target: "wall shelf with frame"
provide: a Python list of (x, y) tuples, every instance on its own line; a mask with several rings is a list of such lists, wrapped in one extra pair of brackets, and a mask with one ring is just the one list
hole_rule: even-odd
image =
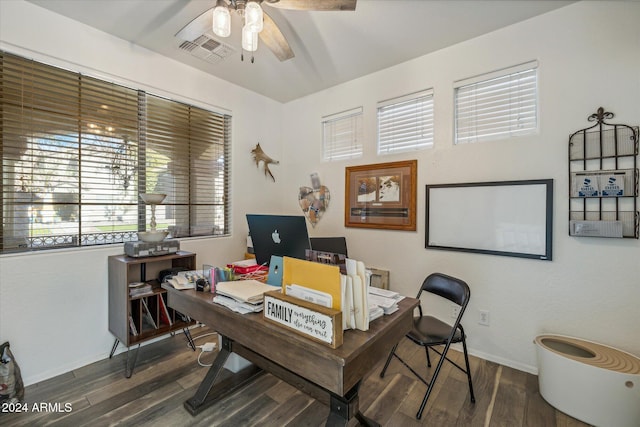
[(623, 124), (611, 124), (604, 121), (614, 117), (614, 113), (606, 112), (601, 106), (597, 112), (588, 117), (588, 121), (596, 121), (594, 125), (574, 132), (569, 138), (568, 154), (569, 166), (569, 235), (581, 237), (598, 237), (639, 238), (638, 185), (639, 176), (637, 163), (639, 128)]

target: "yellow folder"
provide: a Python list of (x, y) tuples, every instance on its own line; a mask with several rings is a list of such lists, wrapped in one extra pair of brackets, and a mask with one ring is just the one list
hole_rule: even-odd
[(286, 294), (286, 285), (295, 284), (326, 293), (332, 296), (332, 308), (338, 310), (342, 310), (341, 280), (340, 275), (340, 271), (338, 266), (324, 264), (287, 257), (283, 257), (282, 293)]

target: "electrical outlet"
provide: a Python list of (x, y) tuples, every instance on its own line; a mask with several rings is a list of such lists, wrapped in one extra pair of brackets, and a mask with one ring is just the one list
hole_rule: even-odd
[(489, 326), (490, 321), (488, 320), (490, 319), (488, 310), (479, 310), (479, 320), (478, 322), (480, 325)]
[(461, 307), (460, 306), (456, 304), (452, 304), (451, 307), (452, 311), (451, 312), (451, 318), (456, 319), (457, 319), (458, 316), (460, 312)]

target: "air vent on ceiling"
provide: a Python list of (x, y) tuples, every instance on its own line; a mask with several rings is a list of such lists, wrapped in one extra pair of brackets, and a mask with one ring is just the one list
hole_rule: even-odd
[(201, 36), (196, 42), (197, 44), (200, 39), (203, 39), (201, 46), (202, 47), (208, 50), (213, 52), (215, 49), (221, 45), (222, 44), (216, 41), (217, 40), (210, 39), (205, 36)]
[(197, 47), (198, 47), (198, 45), (192, 42), (186, 41), (179, 46), (179, 48), (190, 52)]
[(214, 64), (220, 62), (224, 59), (235, 53), (237, 51), (233, 47), (220, 41), (215, 39), (207, 34), (203, 34), (191, 41), (183, 41), (179, 46), (180, 49), (190, 53), (194, 56)]

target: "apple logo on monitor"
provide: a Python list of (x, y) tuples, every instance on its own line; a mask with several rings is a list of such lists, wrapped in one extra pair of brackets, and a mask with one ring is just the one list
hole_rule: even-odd
[(279, 234), (277, 230), (277, 229), (270, 235), (272, 236), (272, 240), (277, 244), (281, 243), (280, 235)]

